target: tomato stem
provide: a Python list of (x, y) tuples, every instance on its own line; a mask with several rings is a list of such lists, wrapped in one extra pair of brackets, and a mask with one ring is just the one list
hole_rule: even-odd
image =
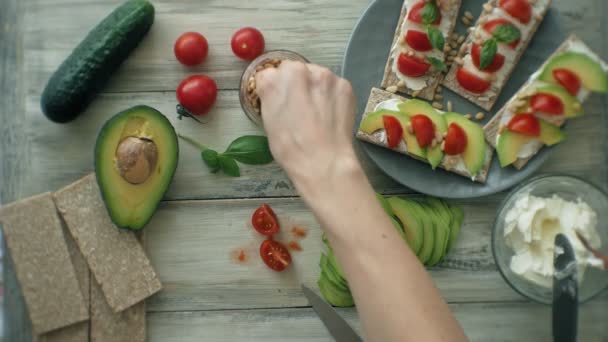
[(210, 149), (209, 148), (192, 138), (183, 135), (179, 133), (177, 133), (177, 136), (185, 141), (198, 148), (202, 151), (206, 150)]
[(181, 120), (183, 116), (191, 118), (200, 123), (204, 123), (198, 119), (194, 114), (180, 104), (179, 104), (177, 105), (176, 106), (176, 110), (178, 115), (178, 119), (180, 119)]

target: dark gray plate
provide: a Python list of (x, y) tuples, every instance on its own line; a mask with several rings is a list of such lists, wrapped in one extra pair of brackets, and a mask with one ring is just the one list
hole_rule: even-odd
[[(495, 154), (486, 184), (478, 184), (464, 177), (442, 170), (432, 170), (429, 165), (381, 147), (357, 141), (376, 164), (388, 175), (403, 185), (422, 193), (447, 198), (473, 198), (492, 194), (506, 189), (519, 183), (538, 169), (547, 158), (553, 148), (545, 148), (529, 162), (525, 168), (519, 171), (511, 167), (501, 169)], [(358, 22), (351, 36), (343, 62), (343, 77), (351, 81), (358, 100), (357, 128), (361, 119), (371, 88), (379, 87), (401, 9), (404, 0), (376, 0), (368, 8)], [(521, 86), (533, 72), (537, 70), (556, 48), (566, 39), (561, 29), (556, 16), (550, 9), (547, 15), (498, 100), (492, 111), (486, 114), (485, 124)], [(444, 98), (452, 102), (455, 112), (474, 114), (482, 110), (465, 99), (444, 88)], [(464, 0), (459, 19), (466, 9), (478, 17), (484, 0)], [(455, 30), (463, 35), (467, 31), (460, 20)]]

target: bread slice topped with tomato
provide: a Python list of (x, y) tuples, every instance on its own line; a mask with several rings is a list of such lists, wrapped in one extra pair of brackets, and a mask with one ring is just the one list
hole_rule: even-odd
[(561, 127), (567, 120), (578, 118), (584, 114), (582, 104), (592, 92), (608, 93), (608, 65), (576, 36), (570, 36), (530, 78), (493, 118), (484, 128), (487, 141), (496, 148), (501, 167), (513, 166), (520, 169), (545, 146), (551, 146), (564, 141), (566, 137)]
[(493, 150), (485, 140), (483, 128), (478, 124), (471, 121), (460, 114), (452, 112), (444, 112), (437, 110), (425, 101), (417, 99), (408, 99), (377, 88), (372, 88), (370, 96), (356, 135), (358, 139), (380, 146), (384, 147), (430, 164), (432, 169), (441, 168), (468, 178), (476, 182), (485, 183), (492, 158)]
[(541, 23), (551, 5), (551, 0), (491, 0), (483, 5), (483, 10), (474, 27), (469, 28), (470, 33), (461, 47), (452, 65), (443, 82), (446, 87), (486, 110), (491, 110), (520, 59)]
[(446, 40), (454, 30), (462, 0), (405, 0), (398, 23), (386, 66), (381, 86), (392, 93), (399, 92), (429, 100), (432, 100), (443, 76), (442, 71), (447, 70), (444, 63), (447, 55), (444, 49), (447, 45)]

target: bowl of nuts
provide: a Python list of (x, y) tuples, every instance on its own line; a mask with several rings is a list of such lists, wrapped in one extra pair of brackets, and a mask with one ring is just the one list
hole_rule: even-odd
[(297, 53), (286, 50), (273, 50), (265, 53), (253, 60), (243, 73), (241, 79), (239, 96), (241, 105), (246, 115), (257, 125), (262, 126), (261, 105), (259, 97), (256, 91), (255, 77), (256, 73), (269, 68), (275, 68), (279, 67), (283, 60), (287, 60), (300, 61), (306, 63), (310, 62), (306, 58)]

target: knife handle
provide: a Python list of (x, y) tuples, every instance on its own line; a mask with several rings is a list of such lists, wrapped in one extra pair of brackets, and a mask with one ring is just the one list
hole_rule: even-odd
[(554, 287), (554, 298), (552, 312), (552, 327), (554, 342), (575, 342), (577, 338), (578, 310), (577, 287), (576, 280), (571, 278), (565, 281), (562, 281)]

